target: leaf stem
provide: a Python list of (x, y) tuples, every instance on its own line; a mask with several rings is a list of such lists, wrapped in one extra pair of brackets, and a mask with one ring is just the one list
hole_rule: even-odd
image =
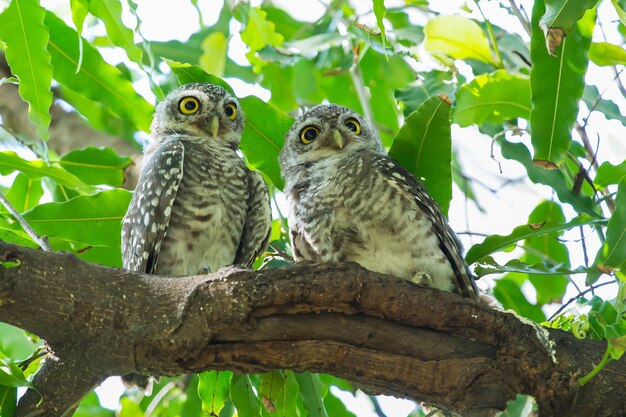
[(351, 79), (355, 88), (356, 92), (358, 98), (364, 113), (365, 118), (371, 122), (369, 123), (374, 123), (373, 113), (370, 102), (367, 98), (367, 94), (365, 90), (365, 87), (361, 71), (357, 62), (349, 72)]
[(497, 57), (498, 61), (498, 68), (504, 68), (502, 57), (493, 31), (493, 28), (489, 20), (485, 16), (479, 3), (476, 0), (475, 4), (476, 4), (481, 15), (486, 25), (489, 36), (491, 42)]
[(0, 192), (0, 201), (14, 218), (15, 218), (25, 231), (44, 251), (51, 252), (53, 251), (48, 242), (47, 238), (39, 236), (35, 231), (19, 212), (15, 209), (2, 192)]
[(612, 361), (612, 359), (609, 354), (608, 346), (601, 361), (588, 374), (578, 379), (578, 383), (582, 386), (590, 380), (600, 372), (606, 365)]
[(614, 281), (609, 281), (596, 285), (592, 285), (587, 289), (581, 292), (577, 295), (571, 298), (564, 304), (554, 313), (552, 315), (547, 321), (551, 321), (570, 305), (570, 304), (589, 292), (592, 292), (596, 289), (610, 284), (614, 284)]

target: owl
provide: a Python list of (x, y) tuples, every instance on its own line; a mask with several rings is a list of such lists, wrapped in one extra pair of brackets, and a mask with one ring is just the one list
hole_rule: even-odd
[(306, 260), (316, 262), (351, 261), (373, 271), (392, 275), (471, 298), (477, 298), (477, 290), (471, 274), (462, 257), (460, 243), (437, 205), (417, 178), (384, 153), (381, 142), (372, 126), (356, 112), (338, 105), (326, 104), (313, 107), (297, 119), (286, 135), (279, 159), (284, 180), (288, 207), (288, 220), (295, 261)]
[[(185, 85), (171, 92), (156, 108), (152, 124), (149, 144), (145, 148), (141, 172), (136, 189), (122, 224), (122, 259), (124, 268), (135, 272), (172, 276), (184, 276), (206, 271), (214, 272), (223, 266), (240, 265), (250, 267), (257, 256), (267, 248), (271, 226), (271, 211), (267, 186), (259, 173), (249, 170), (238, 154), (238, 148), (244, 123), (243, 114), (236, 99), (221, 87), (206, 83), (194, 83)], [(138, 376), (133, 380), (140, 385), (145, 384), (145, 379)]]

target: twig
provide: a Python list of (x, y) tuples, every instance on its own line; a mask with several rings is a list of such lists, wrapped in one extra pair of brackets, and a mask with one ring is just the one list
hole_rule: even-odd
[[(597, 172), (599, 166), (596, 156), (596, 153), (593, 148), (591, 144), (587, 135), (585, 127), (583, 126), (577, 121), (575, 125), (575, 130), (579, 133), (587, 154), (586, 158), (591, 164)], [(615, 205), (615, 201), (611, 198), (607, 189), (603, 189), (601, 192), (606, 198), (606, 204), (610, 212), (614, 213), (616, 208)]]
[(366, 120), (374, 121), (373, 113), (370, 102), (367, 98), (363, 78), (358, 63), (353, 66), (353, 68), (349, 71), (350, 77), (355, 87), (356, 93), (364, 113)]
[[(622, 96), (626, 96), (626, 89), (624, 85), (621, 80), (620, 75), (622, 71), (618, 72), (617, 67), (618, 66), (613, 66), (611, 67), (615, 75), (615, 79), (617, 82), (618, 87), (622, 95)], [(608, 40), (606, 35), (602, 24), (602, 19), (598, 18), (597, 21), (598, 25), (603, 36), (604, 40)]]
[(585, 238), (583, 230), (583, 226), (579, 226), (579, 230), (581, 237), (582, 251), (583, 251), (585, 267), (589, 268), (589, 261), (587, 253), (587, 250)]
[(289, 262), (295, 262), (293, 257), (284, 251), (271, 244), (268, 246), (275, 252), (274, 255), (278, 256)]
[(45, 251), (51, 252), (53, 251), (48, 242), (47, 238), (39, 236), (19, 212), (15, 209), (2, 192), (0, 192), (0, 201), (14, 218), (15, 218), (25, 231), (33, 240), (36, 243)]
[(457, 235), (465, 235), (476, 236), (487, 237), (491, 235), (487, 234), (478, 232), (464, 231), (462, 232), (456, 232)]
[(147, 407), (144, 416), (146, 417), (150, 417), (156, 409), (156, 408), (164, 397), (174, 388), (176, 387), (175, 381), (171, 381), (163, 387), (154, 397)]
[[(35, 143), (29, 144), (24, 140), (18, 137), (16, 133), (14, 132), (8, 127), (2, 123), (0, 123), (0, 127), (19, 144), (24, 146), (31, 151), (36, 155), (41, 157), (48, 163), (47, 154), (47, 147), (46, 142), (42, 141), (39, 143)], [(40, 145), (43, 149), (44, 152), (41, 152), (36, 149), (36, 145)]]
[(520, 10), (516, 5), (514, 0), (509, 0), (509, 3), (511, 7), (513, 14), (517, 17), (521, 24), (523, 28), (530, 37), (531, 34), (531, 28), (530, 24), (525, 16), (523, 16)]
[(493, 28), (489, 20), (485, 16), (479, 3), (478, 0), (476, 0), (475, 3), (486, 25), (488, 33), (490, 39), (498, 60), (498, 68), (504, 68), (502, 57), (493, 31)]
[(587, 116), (584, 120), (583, 125), (585, 129), (587, 125), (592, 112), (593, 112), (599, 103), (605, 93), (610, 87), (612, 83), (618, 81), (620, 76), (623, 71), (623, 69), (618, 72), (616, 70), (616, 73), (612, 81), (606, 86), (602, 92), (600, 92), (598, 96), (594, 102), (589, 110), (589, 114)]
[(613, 281), (610, 281), (596, 285), (592, 285), (587, 289), (581, 292), (577, 295), (571, 298), (564, 304), (554, 313), (551, 316), (547, 321), (551, 321), (570, 305), (570, 304), (589, 292), (593, 292), (597, 289), (604, 286), (616, 283)]
[(380, 417), (387, 417), (387, 416), (382, 409), (379, 402), (377, 397), (375, 396), (370, 395), (368, 396), (374, 408), (375, 413)]

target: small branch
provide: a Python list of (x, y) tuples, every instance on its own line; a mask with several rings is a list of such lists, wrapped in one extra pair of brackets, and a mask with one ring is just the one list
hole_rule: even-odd
[(511, 7), (513, 13), (517, 18), (521, 24), (523, 28), (530, 37), (531, 34), (531, 26), (527, 18), (522, 14), (520, 10), (517, 6), (514, 0), (509, 0), (509, 3)]
[(358, 98), (364, 113), (365, 119), (374, 122), (374, 118), (372, 109), (366, 93), (363, 79), (358, 62), (350, 69), (349, 74), (355, 88), (356, 92)]
[[(587, 135), (585, 127), (583, 126), (577, 121), (575, 125), (575, 130), (579, 133), (587, 154), (586, 158), (591, 164), (597, 172), (599, 166), (597, 160), (596, 153), (593, 148), (591, 144)], [(610, 212), (614, 213), (616, 209), (615, 202), (611, 196), (610, 198), (610, 193), (608, 189), (604, 189), (600, 192), (605, 196), (606, 200), (606, 204)]]
[(599, 288), (610, 284), (614, 284), (614, 281), (610, 281), (596, 285), (592, 285), (587, 289), (583, 291), (579, 292), (579, 294), (571, 298), (564, 304), (554, 313), (552, 315), (547, 321), (551, 321), (567, 308), (570, 304), (577, 300), (581, 297), (588, 293), (592, 293)]
[(374, 408), (375, 413), (380, 417), (387, 417), (387, 416), (382, 409), (379, 402), (377, 397), (372, 395), (368, 396)]
[(49, 252), (53, 251), (48, 242), (47, 238), (39, 236), (37, 233), (17, 210), (15, 209), (2, 192), (0, 192), (0, 201), (5, 207), (9, 212), (18, 222), (35, 243), (37, 243), (42, 250)]
[(494, 34), (492, 26), (490, 22), (486, 17), (483, 12), (478, 0), (476, 0), (475, 3), (487, 27), (488, 34), (497, 57), (498, 61), (498, 68), (504, 68), (502, 57)]

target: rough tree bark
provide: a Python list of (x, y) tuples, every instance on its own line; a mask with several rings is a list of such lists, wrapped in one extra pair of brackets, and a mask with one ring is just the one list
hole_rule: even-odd
[(303, 265), (285, 269), (258, 271), (224, 270), (212, 275), (172, 278), (141, 275), (85, 263), (68, 254), (44, 253), (0, 242), (0, 261), (19, 261), (19, 267), (0, 270), (0, 320), (33, 332), (46, 340), (53, 355), (33, 381), (44, 400), (38, 407), (39, 395), (31, 391), (21, 398), (16, 415), (58, 416), (74, 408), (82, 396), (106, 377), (136, 371), (152, 374), (176, 374), (213, 369), (229, 369), (240, 372), (262, 372), (278, 368), (330, 373), (353, 381), (374, 391), (422, 401), (470, 416), (486, 415), (503, 408), (518, 392), (535, 396), (542, 416), (626, 416), (626, 398), (621, 394), (626, 382), (626, 361), (614, 362), (584, 386), (577, 385), (577, 377), (590, 371), (603, 355), (604, 343), (577, 339), (563, 331), (538, 327), (509, 313), (493, 310), (470, 300), (362, 269), (357, 264)]

